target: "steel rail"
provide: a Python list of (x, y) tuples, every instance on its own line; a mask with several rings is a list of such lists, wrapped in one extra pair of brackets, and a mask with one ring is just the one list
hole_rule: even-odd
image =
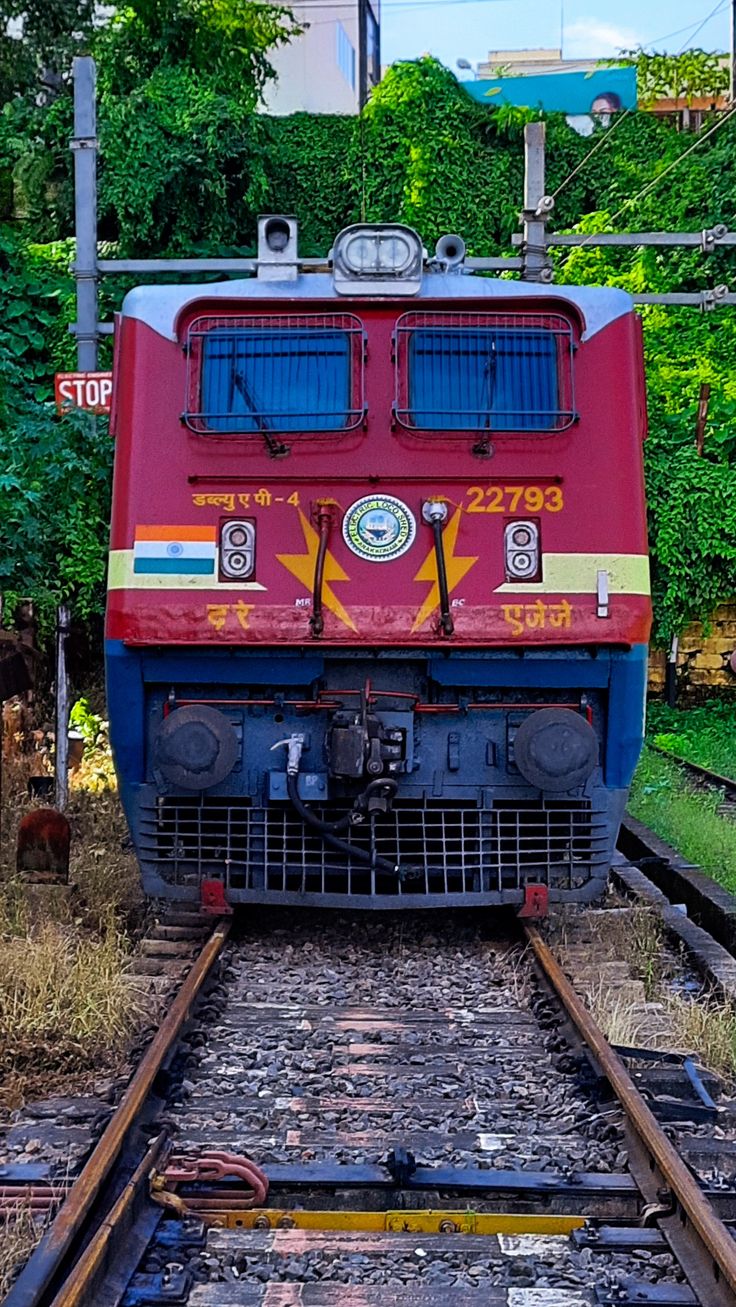
[(151, 1145), (118, 1197), (99, 1225), (89, 1243), (74, 1264), (51, 1303), (51, 1307), (92, 1307), (96, 1300), (93, 1296), (106, 1269), (106, 1260), (113, 1257), (115, 1244), (119, 1242), (121, 1235), (129, 1237), (136, 1219), (135, 1206), (146, 1191), (149, 1176), (159, 1162), (166, 1145), (166, 1136), (162, 1133)]
[(579, 997), (536, 928), (527, 924), (525, 933), (537, 960), (583, 1040), (593, 1054), (645, 1150), (656, 1165), (687, 1220), (712, 1259), (716, 1282), (721, 1275), (732, 1291), (736, 1294), (736, 1243), (703, 1194), (696, 1180), (653, 1115), (620, 1058), (612, 1049), (600, 1028)]
[(648, 748), (659, 755), (668, 759), (685, 771), (691, 773), (700, 780), (709, 784), (716, 788), (721, 788), (732, 796), (736, 796), (736, 780), (713, 771), (700, 764), (691, 761), (662, 748), (652, 742), (647, 742)]
[(231, 921), (224, 919), (217, 923), (186, 976), (157, 1032), (137, 1068), (114, 1114), (79, 1176), (72, 1186), (57, 1216), (32, 1255), (5, 1300), (5, 1307), (38, 1307), (83, 1227), (122, 1149), (128, 1134), (143, 1106), (157, 1074), (178, 1037), (187, 1017), (228, 937)]

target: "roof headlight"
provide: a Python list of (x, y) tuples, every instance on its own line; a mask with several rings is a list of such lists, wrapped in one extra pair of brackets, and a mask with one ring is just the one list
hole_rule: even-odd
[(414, 295), (420, 290), (425, 252), (419, 237), (414, 230), (401, 224), (355, 224), (343, 230), (337, 237), (331, 253), (335, 288), (339, 294), (393, 294)]

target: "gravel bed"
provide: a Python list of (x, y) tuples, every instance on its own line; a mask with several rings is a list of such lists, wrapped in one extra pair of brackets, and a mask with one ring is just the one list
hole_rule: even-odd
[(224, 994), (214, 996), (207, 1015), (207, 1029), (193, 1031), (179, 1092), (168, 1109), (183, 1144), (195, 1146), (207, 1137), (235, 1147), (238, 1138), (265, 1163), (326, 1158), (374, 1163), (386, 1155), (386, 1141), (418, 1140), (422, 1161), (502, 1169), (614, 1171), (625, 1165), (616, 1112), (604, 1121), (576, 1079), (552, 1063), (560, 1041), (555, 1027), (537, 1017), (530, 961), (520, 946), (482, 938), (477, 924), (448, 914), (442, 935), (420, 922), (326, 917), (318, 922), (311, 913), (260, 935), (254, 928), (232, 945), (223, 977)]
[[(208, 1144), (249, 1153), (263, 1164), (320, 1160), (376, 1164), (398, 1143), (415, 1150), (418, 1162), (492, 1169), (605, 1172), (626, 1170), (619, 1113), (593, 1103), (559, 1029), (559, 1013), (537, 989), (530, 958), (521, 945), (483, 936), (480, 923), (460, 914), (444, 914), (441, 931), (435, 920), (291, 914), (257, 916), (231, 941), (220, 980), (189, 1038), (167, 1114), (186, 1152)], [(657, 1283), (682, 1277), (668, 1252), (602, 1253), (576, 1247), (568, 1238), (498, 1239), (382, 1235), (379, 1249), (368, 1234), (352, 1249), (344, 1236), (328, 1233), (212, 1230), (205, 1251), (191, 1254), (190, 1265), (199, 1284), (332, 1283), (375, 1285), (524, 1286), (591, 1293), (594, 1286), (615, 1286), (628, 1276)]]
[[(394, 1286), (417, 1282), (441, 1286), (521, 1286), (581, 1290), (597, 1287), (613, 1289), (629, 1277), (652, 1283), (682, 1283), (682, 1274), (670, 1254), (644, 1250), (627, 1254), (600, 1253), (574, 1247), (566, 1237), (504, 1237), (466, 1236), (430, 1238), (388, 1235), (354, 1237), (356, 1250), (333, 1247), (328, 1235), (322, 1248), (299, 1249), (300, 1233), (280, 1234), (278, 1249), (273, 1248), (273, 1236), (259, 1232), (212, 1231), (206, 1251), (191, 1256), (188, 1264), (196, 1283), (332, 1283)], [(380, 1252), (373, 1247), (378, 1239), (382, 1240)]]

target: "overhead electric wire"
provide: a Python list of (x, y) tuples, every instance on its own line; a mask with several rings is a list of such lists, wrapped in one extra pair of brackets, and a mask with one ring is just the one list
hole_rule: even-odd
[[(632, 110), (628, 107), (622, 114), (618, 115), (605, 132), (552, 194), (555, 199), (572, 179), (580, 172), (591, 157), (606, 144), (617, 127), (631, 115)], [(609, 221), (613, 222), (628, 206), (655, 187), (662, 178), (676, 166), (680, 159), (685, 157), (705, 139), (716, 130), (730, 117), (730, 112), (725, 119), (721, 119), (680, 156), (661, 174), (644, 188), (632, 199), (627, 201)], [(720, 0), (692, 32), (692, 26), (667, 35), (679, 35), (684, 30), (692, 33), (676, 53), (675, 57), (683, 52), (685, 47), (702, 29), (709, 21), (728, 6), (731, 0)], [(576, 248), (581, 248), (587, 243), (583, 241), (580, 246), (573, 247), (565, 258), (560, 262), (559, 267), (563, 268)], [(666, 37), (660, 37), (645, 44), (650, 45)]]
[(731, 0), (719, 0), (719, 2), (715, 7), (700, 23), (676, 53), (678, 54), (682, 53), (686, 45), (695, 38), (711, 19), (730, 4)]
[(606, 144), (617, 127), (633, 112), (628, 107), (622, 114), (617, 115), (615, 119), (584, 157), (568, 175), (552, 194), (552, 198), (556, 198), (567, 185), (582, 169), (591, 157)]
[[(624, 212), (644, 196), (650, 193), (670, 174), (678, 167), (680, 163), (727, 122), (736, 115), (735, 105), (704, 133), (696, 138), (692, 145), (668, 165), (657, 177), (653, 179), (632, 197), (628, 198), (612, 216), (608, 221), (609, 225), (613, 224)], [(561, 271), (575, 252), (580, 249), (601, 233), (589, 233), (587, 237), (576, 246), (571, 247), (569, 252), (560, 262), (558, 267)]]
[[(613, 133), (633, 112), (631, 108), (627, 108), (623, 113), (617, 115), (606, 131), (595, 143), (585, 156), (568, 175), (552, 194), (555, 199), (567, 185), (582, 169), (591, 157), (597, 153), (610, 139)], [(646, 45), (651, 45), (670, 36), (679, 35), (685, 30), (691, 34), (676, 53), (675, 57), (682, 53), (689, 41), (694, 39), (706, 24), (729, 4), (731, 0), (719, 0), (714, 8), (699, 24), (684, 28), (647, 42)]]
[[(640, 49), (644, 49), (675, 36), (680, 35), (684, 32), (692, 32), (693, 28), (700, 30), (696, 22), (681, 28), (648, 40), (641, 43)], [(720, 7), (711, 13), (700, 25), (701, 26), (722, 9), (726, 8), (730, 0), (722, 0)]]

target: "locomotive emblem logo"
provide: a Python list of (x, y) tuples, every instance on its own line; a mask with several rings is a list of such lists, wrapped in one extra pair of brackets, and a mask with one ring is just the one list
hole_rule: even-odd
[(346, 512), (342, 527), (344, 539), (351, 551), (359, 557), (374, 562), (392, 561), (405, 553), (413, 543), (416, 533), (416, 521), (410, 509), (400, 499), (384, 495), (369, 495), (358, 500)]

